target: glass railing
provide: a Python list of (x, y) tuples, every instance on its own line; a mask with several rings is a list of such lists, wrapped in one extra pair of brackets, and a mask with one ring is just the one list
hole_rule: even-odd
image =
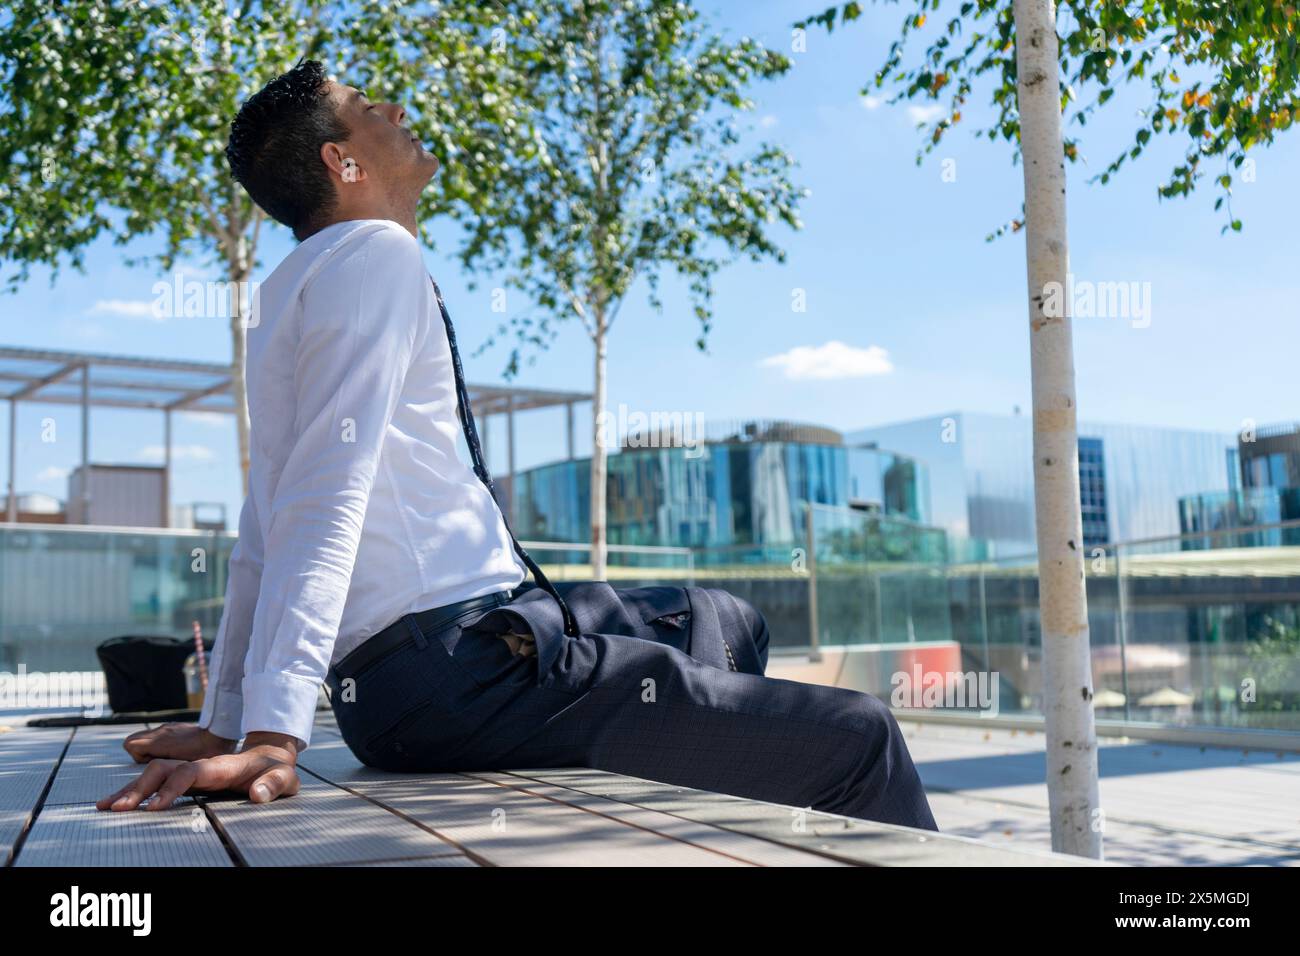
[[(1001, 712), (1034, 714), (1042, 711), (1041, 657), (1036, 560), (1031, 556), (989, 559), (977, 542), (955, 545), (940, 532), (893, 518), (820, 506), (814, 509), (811, 540), (700, 549), (610, 545), (607, 575), (614, 585), (693, 585), (724, 588), (751, 601), (768, 619), (773, 653), (942, 644), (954, 647), (962, 670), (997, 674)], [(1246, 529), (1228, 529), (1099, 547), (1085, 555), (1096, 714), (1103, 719), (1300, 730), (1300, 520)], [(212, 637), (219, 624), (233, 533), (30, 525), (0, 525), (0, 671), (98, 671), (94, 648), (107, 638), (129, 633), (190, 637), (194, 620)], [(587, 544), (524, 542), (554, 581), (590, 579), (590, 550)]]
[(190, 636), (194, 620), (198, 621), (205, 635), (215, 636), (223, 603), (229, 557), (237, 536), (224, 532), (115, 529), (33, 524), (0, 525), (0, 671), (16, 673), (20, 666), (28, 671), (99, 670), (93, 648), (103, 640), (120, 635)]
[[(1085, 561), (1096, 715), (1101, 719), (1300, 731), (1300, 520), (1243, 529), (1229, 529), (1090, 548)], [(895, 644), (950, 639), (959, 645), (962, 670), (998, 675), (1000, 711), (1042, 714), (1041, 645), (1036, 558), (1030, 555), (996, 560), (871, 564), (849, 570), (823, 558), (815, 564), (820, 645)]]
[[(125, 635), (191, 637), (196, 620), (207, 638), (216, 636), (224, 603), (228, 563), (237, 535), (229, 532), (27, 524), (0, 524), (0, 673), (98, 671), (95, 647), (108, 638)], [(611, 545), (608, 558), (609, 578), (617, 584), (691, 582), (694, 557), (690, 549)], [(554, 581), (590, 579), (590, 545), (527, 543), (528, 548)]]

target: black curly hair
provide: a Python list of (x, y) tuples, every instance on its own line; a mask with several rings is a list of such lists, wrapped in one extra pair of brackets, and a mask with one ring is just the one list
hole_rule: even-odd
[(275, 78), (245, 101), (232, 123), (225, 154), (232, 175), (267, 214), (292, 229), (299, 241), (314, 233), (335, 205), (335, 194), (328, 170), (319, 156), (323, 143), (347, 140), (348, 129), (336, 115), (324, 89), (328, 78), (320, 61), (301, 60), (291, 70)]

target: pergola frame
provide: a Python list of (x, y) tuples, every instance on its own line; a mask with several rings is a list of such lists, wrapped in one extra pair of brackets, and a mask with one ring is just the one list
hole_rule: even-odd
[[(228, 364), (39, 349), (0, 347), (0, 396), (9, 404), (8, 470), (5, 521), (17, 522), (17, 409), (19, 402), (78, 405), (81, 410), (81, 465), (85, 474), (89, 465), (89, 414), (91, 407), (113, 407), (162, 411), (164, 418), (164, 526), (170, 525), (170, 498), (172, 451), (172, 413), (176, 411), (234, 414), (231, 368)], [(507, 469), (512, 493), (515, 475), (515, 414), (522, 411), (558, 406), (565, 406), (567, 458), (574, 458), (574, 405), (593, 401), (590, 393), (470, 384), (468, 388), (472, 408), (485, 433), (488, 416), (504, 414), (507, 422)], [(78, 384), (72, 388), (69, 382), (75, 375)]]

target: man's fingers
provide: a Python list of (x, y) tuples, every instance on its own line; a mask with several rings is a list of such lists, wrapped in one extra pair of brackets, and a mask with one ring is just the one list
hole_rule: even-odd
[(300, 780), (293, 765), (264, 754), (245, 753), (217, 756), (194, 761), (155, 758), (138, 778), (112, 795), (97, 802), (97, 809), (119, 811), (134, 810), (151, 795), (155, 795), (146, 808), (161, 810), (171, 807), (179, 796), (192, 792), (238, 791), (247, 793), (254, 803), (266, 803), (282, 796), (289, 796), (299, 792)]
[(157, 793), (147, 806), (147, 810), (164, 810), (170, 807), (176, 799), (186, 793), (194, 783), (199, 773), (196, 763), (184, 762), (174, 767), (163, 783), (157, 787)]
[(123, 746), (136, 762), (141, 763), (148, 761), (149, 750), (160, 730), (155, 728), (142, 731), (138, 731), (127, 736), (123, 742)]
[(281, 796), (290, 796), (299, 792), (300, 780), (294, 767), (286, 764), (279, 764), (255, 779), (249, 788), (249, 796), (253, 803), (268, 803)]
[(102, 799), (96, 803), (97, 809), (118, 811), (135, 809), (146, 797), (155, 792), (160, 784), (170, 775), (171, 771), (181, 761), (160, 759), (151, 761), (147, 769), (135, 780), (110, 796)]

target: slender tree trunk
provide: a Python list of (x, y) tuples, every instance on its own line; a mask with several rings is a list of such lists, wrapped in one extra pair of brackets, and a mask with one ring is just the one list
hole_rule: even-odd
[(243, 495), (248, 495), (250, 459), (250, 423), (246, 387), (246, 334), (252, 302), (251, 289), (246, 303), (244, 295), (252, 274), (252, 253), (244, 236), (240, 235), (235, 249), (228, 260), (228, 276), (233, 288), (230, 327), (232, 340), (231, 391), (234, 399), (238, 449)]
[[(244, 325), (245, 319), (237, 314), (231, 317), (232, 357), (231, 369), (232, 393), (235, 404), (238, 450), (243, 494), (247, 496), (250, 464), (250, 423), (247, 400), (245, 370), (246, 352), (246, 331)], [(237, 279), (232, 276), (232, 281), (239, 282), (247, 279)]]
[(605, 446), (606, 360), (606, 330), (604, 308), (597, 308), (593, 317), (595, 321), (594, 349), (593, 445), (590, 473), (591, 564), (593, 580), (606, 580), (606, 526), (607, 450)]
[[(1055, 11), (1052, 0), (1014, 0), (1018, 79), (1017, 88), (1024, 175), (1034, 434), (1034, 468), (1047, 754), (1047, 777), (1053, 850), (1096, 858), (1102, 857), (1102, 823), (1098, 805), (1097, 760), (1078, 470), (1077, 418), (1070, 307), (1067, 291), (1068, 255), (1064, 166)], [(1059, 283), (1054, 301), (1065, 304), (1059, 309), (1044, 309), (1050, 283)]]

